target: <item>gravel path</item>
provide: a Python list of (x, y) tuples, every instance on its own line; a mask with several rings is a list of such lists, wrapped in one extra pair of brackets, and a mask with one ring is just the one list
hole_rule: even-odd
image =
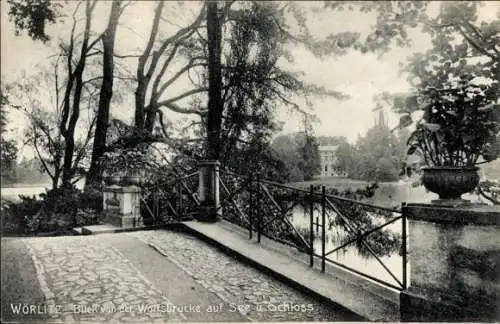
[(20, 323), (33, 322), (42, 322), (48, 319), (47, 314), (43, 314), (39, 312), (35, 312), (32, 314), (16, 314), (12, 307), (18, 308), (24, 305), (40, 305), (44, 303), (44, 295), (39, 286), (36, 274), (36, 270), (34, 266), (30, 255), (25, 245), (20, 238), (1, 238), (1, 289), (1, 322), (16, 322)]
[(203, 287), (217, 295), (223, 300), (230, 303), (230, 307), (236, 308), (250, 320), (263, 321), (343, 321), (347, 320), (344, 315), (289, 287), (265, 274), (238, 261), (197, 239), (185, 234), (166, 231), (144, 231), (126, 234), (139, 239), (155, 248), (200, 283)]
[(107, 244), (103, 237), (97, 236), (76, 237), (30, 238), (24, 241), (33, 259), (41, 289), (45, 297), (45, 305), (51, 319), (64, 322), (74, 322), (78, 321), (99, 322), (107, 321), (116, 322), (148, 322), (180, 321), (185, 319), (182, 313), (167, 310), (172, 303), (158, 290), (114, 247)]
[(149, 323), (207, 321), (213, 322), (272, 321), (349, 321), (341, 312), (332, 310), (313, 299), (240, 262), (199, 240), (188, 235), (167, 231), (143, 231), (138, 232), (89, 236), (80, 236), (2, 239), (2, 322), (12, 321), (25, 322), (29, 321), (59, 323), (85, 322), (134, 323), (144, 322)]

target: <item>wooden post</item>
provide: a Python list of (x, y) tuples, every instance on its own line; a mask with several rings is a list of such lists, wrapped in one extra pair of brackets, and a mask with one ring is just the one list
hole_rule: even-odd
[(325, 219), (326, 213), (326, 205), (325, 186), (322, 186), (322, 258), (321, 271), (325, 273), (325, 249), (326, 241), (325, 243), (326, 237), (325, 238), (326, 234), (325, 232), (326, 228), (326, 223)]
[(178, 182), (176, 187), (177, 187), (176, 189), (178, 197), (177, 196), (178, 200), (177, 204), (178, 206), (178, 214), (181, 218), (182, 208), (182, 191), (180, 183)]
[(253, 224), (254, 202), (254, 194), (252, 186), (253, 186), (253, 178), (251, 174), (250, 176), (249, 187), (249, 209), (248, 213), (249, 219), (249, 239), (251, 240), (253, 237), (253, 228), (252, 230)]
[(258, 229), (257, 236), (257, 240), (259, 244), (261, 241), (262, 221), (261, 199), (261, 188), (260, 175), (258, 175), (257, 178), (257, 202), (256, 200), (257, 206), (257, 223), (258, 221), (257, 228)]
[(310, 235), (309, 240), (310, 248), (310, 267), (314, 267), (314, 216), (313, 218), (314, 206), (313, 185), (310, 185), (310, 191), (309, 195), (310, 203), (310, 208), (309, 212), (310, 212), (309, 218), (310, 222)]
[(407, 235), (406, 226), (407, 228), (406, 220), (406, 216), (403, 212), (402, 219), (402, 270), (402, 277), (403, 289), (407, 289), (407, 239)]

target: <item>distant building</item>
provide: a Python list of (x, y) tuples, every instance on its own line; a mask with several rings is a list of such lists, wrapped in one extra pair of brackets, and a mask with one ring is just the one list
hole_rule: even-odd
[(340, 169), (336, 166), (337, 162), (337, 158), (336, 153), (338, 145), (331, 146), (319, 146), (318, 148), (319, 152), (321, 169), (320, 176), (325, 177), (346, 177), (347, 175), (345, 171)]

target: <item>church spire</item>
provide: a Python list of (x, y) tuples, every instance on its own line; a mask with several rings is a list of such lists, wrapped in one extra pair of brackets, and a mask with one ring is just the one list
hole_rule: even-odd
[(383, 109), (379, 109), (379, 114), (378, 121), (377, 125), (384, 126), (386, 126), (386, 123), (384, 111)]

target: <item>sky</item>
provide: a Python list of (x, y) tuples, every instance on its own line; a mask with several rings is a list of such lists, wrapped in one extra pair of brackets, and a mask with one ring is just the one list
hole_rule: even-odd
[[(415, 52), (423, 52), (430, 47), (429, 37), (414, 29), (410, 34), (414, 46), (405, 49), (395, 48), (380, 59), (374, 54), (363, 54), (354, 51), (342, 57), (317, 58), (302, 47), (291, 49), (295, 59), (294, 69), (304, 72), (306, 80), (348, 94), (351, 99), (342, 101), (330, 99), (326, 100), (317, 99), (313, 101), (313, 113), (320, 119), (314, 126), (314, 133), (319, 136), (345, 136), (352, 144), (359, 134), (363, 135), (373, 124), (377, 113), (371, 112), (374, 107), (373, 96), (383, 91), (394, 92), (403, 92), (410, 89), (405, 77), (399, 75), (399, 62), (404, 63), (407, 57)], [(33, 66), (44, 63), (51, 52), (51, 44), (45, 45), (33, 41), (26, 36), (15, 36), (13, 24), (8, 21), (6, 1), (1, 1), (1, 70), (2, 82), (10, 82), (19, 78), (22, 70), (30, 71)], [(142, 1), (126, 9), (118, 30), (116, 50), (120, 54), (129, 54), (144, 46), (147, 40), (146, 36), (151, 25), (154, 2)], [(366, 32), (374, 21), (373, 16), (354, 13), (333, 14), (326, 9), (313, 14), (309, 22), (310, 31), (319, 37), (335, 31), (348, 30)], [(193, 2), (187, 3), (180, 9), (174, 10), (174, 2), (168, 4), (170, 9), (168, 17), (173, 24), (184, 24), (196, 15), (199, 3)], [(283, 107), (277, 111), (277, 118), (284, 123), (282, 132), (287, 133), (301, 130), (301, 116), (291, 113)], [(133, 109), (133, 90), (127, 101), (112, 106), (111, 112), (114, 116), (131, 121)], [(101, 30), (107, 22), (109, 2), (101, 2), (96, 10), (97, 14), (93, 21), (96, 31)], [(498, 1), (488, 3), (487, 8), (483, 8), (483, 13), (487, 15), (495, 14), (500, 9)], [(50, 27), (49, 34), (61, 36), (68, 35), (68, 28), (57, 28)], [(398, 124), (398, 117), (387, 108), (386, 112), (390, 126)], [(164, 24), (160, 32), (168, 34), (176, 29), (172, 24)], [(24, 122), (19, 122), (16, 126), (13, 135), (21, 136)], [(180, 82), (177, 88), (181, 90), (188, 84)], [(439, 7), (437, 2), (430, 7), (434, 11)], [(180, 117), (170, 114), (168, 117), (174, 120)], [(317, 6), (317, 3), (302, 4), (306, 6)]]

